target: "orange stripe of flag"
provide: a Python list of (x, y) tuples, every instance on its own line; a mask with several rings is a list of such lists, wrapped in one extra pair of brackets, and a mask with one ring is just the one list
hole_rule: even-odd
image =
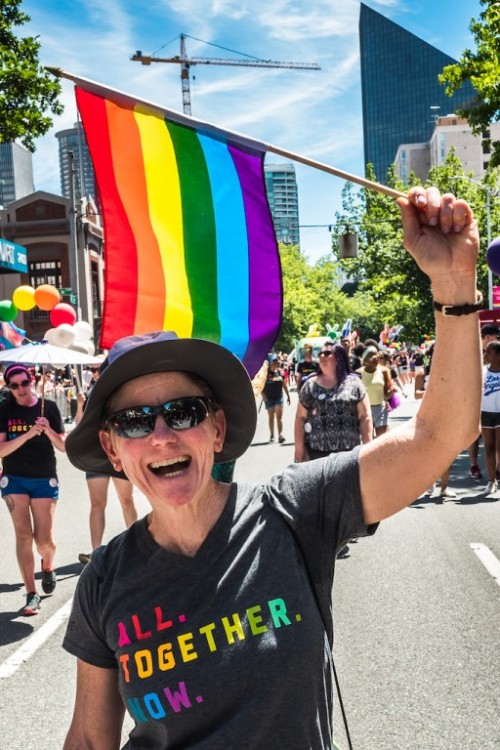
[(163, 329), (165, 310), (165, 293), (164, 272), (157, 240), (150, 219), (143, 157), (139, 133), (133, 109), (117, 106), (107, 99), (106, 104), (114, 171), (121, 200), (136, 241), (138, 268), (136, 316), (134, 335)]

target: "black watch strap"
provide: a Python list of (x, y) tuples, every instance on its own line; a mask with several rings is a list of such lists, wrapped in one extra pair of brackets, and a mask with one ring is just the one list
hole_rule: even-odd
[(477, 298), (476, 302), (472, 304), (454, 305), (448, 305), (434, 301), (433, 305), (434, 309), (446, 316), (459, 316), (471, 314), (479, 311), (483, 306), (483, 295), (478, 290), (477, 294)]

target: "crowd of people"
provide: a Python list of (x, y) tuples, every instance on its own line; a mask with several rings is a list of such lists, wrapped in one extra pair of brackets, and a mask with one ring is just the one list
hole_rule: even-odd
[[(291, 405), (290, 392), (295, 390), (298, 395), (293, 434), (287, 439), (294, 444), (294, 461), (302, 462), (345, 451), (378, 438), (387, 431), (390, 412), (409, 395), (419, 400), (425, 396), (435, 343), (427, 340), (423, 345), (387, 347), (374, 337), (359, 342), (353, 335), (324, 341), (316, 356), (310, 343), (304, 346), (298, 359), (277, 352), (269, 355), (261, 396), (268, 420), (269, 442), (285, 443), (283, 412), (285, 404)], [(65, 433), (81, 421), (87, 400), (99, 377), (100, 366), (85, 367), (81, 384), (75, 371), (50, 369), (44, 373), (24, 366), (14, 372), (8, 368), (0, 378), (0, 455), (3, 465), (1, 490), (12, 517), (16, 538), (16, 552), (26, 591), (25, 615), (37, 614), (42, 599), (36, 588), (33, 545), (40, 557), (42, 591), (46, 594), (53, 593), (57, 580), (53, 562), (55, 551), (53, 526), (58, 490), (54, 448), (64, 450)], [(483, 475), (478, 463), (479, 440), (483, 440), (487, 483), (484, 495), (493, 495), (499, 490), (500, 474), (500, 327), (489, 324), (480, 329), (484, 359), (480, 436), (468, 446), (471, 478), (482, 481)], [(106, 473), (85, 471), (90, 505), (89, 518), (90, 550), (79, 553), (78, 560), (86, 565), (104, 540), (106, 509), (110, 484), (114, 485), (127, 529), (137, 520), (132, 484), (123, 474), (111, 468)], [(450, 473), (449, 466), (425, 492), (439, 502), (458, 497), (448, 485)], [(212, 478), (231, 482), (235, 461), (214, 465)], [(14, 429), (9, 420), (12, 410), (20, 411), (23, 424), (18, 419)], [(14, 485), (13, 476), (29, 481), (27, 487)], [(25, 443), (10, 442), (23, 433)], [(42, 417), (40, 404), (43, 400), (45, 413)], [(44, 481), (33, 487), (33, 479)], [(34, 409), (43, 422), (34, 418)], [(349, 548), (343, 546), (340, 556)]]
[[(350, 449), (356, 445), (369, 441), (387, 432), (390, 413), (409, 397), (419, 401), (425, 396), (434, 350), (434, 341), (427, 336), (419, 345), (408, 345), (403, 342), (387, 347), (380, 339), (370, 338), (361, 341), (354, 335), (339, 338), (335, 335), (331, 340), (324, 341), (315, 357), (313, 345), (306, 343), (300, 351), (303, 356), (296, 358), (297, 349), (288, 355), (281, 352), (269, 354), (269, 369), (283, 384), (289, 401), (289, 389), (298, 391), (298, 401), (294, 427), (295, 460), (300, 461)], [(500, 326), (488, 322), (480, 328), (483, 357), (483, 398), (481, 408), (481, 433), (468, 448), (471, 479), (482, 481), (483, 473), (478, 462), (479, 443), (483, 442), (487, 481), (484, 493), (488, 497), (497, 493), (500, 487)], [(451, 466), (422, 494), (430, 495), (438, 502), (456, 499), (458, 495), (448, 486)]]

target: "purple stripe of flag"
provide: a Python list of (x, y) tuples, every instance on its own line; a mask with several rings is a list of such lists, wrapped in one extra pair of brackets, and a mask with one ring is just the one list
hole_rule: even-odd
[(282, 320), (282, 290), (281, 269), (277, 244), (270, 211), (267, 201), (263, 165), (264, 154), (244, 152), (240, 147), (236, 148), (229, 146), (239, 178), (242, 190), (247, 225), (249, 256), (249, 344), (243, 358), (243, 362), (251, 378), (257, 373), (278, 335)]

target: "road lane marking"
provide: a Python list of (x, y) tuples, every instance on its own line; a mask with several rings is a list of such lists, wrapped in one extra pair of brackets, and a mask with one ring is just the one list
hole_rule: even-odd
[(500, 586), (500, 562), (491, 550), (485, 545), (481, 543), (470, 543), (471, 548), (489, 573), (494, 579), (496, 583)]
[(8, 678), (12, 676), (22, 664), (24, 664), (48, 639), (70, 615), (72, 603), (72, 598), (61, 607), (58, 611), (37, 630), (12, 654), (0, 665), (0, 679)]

